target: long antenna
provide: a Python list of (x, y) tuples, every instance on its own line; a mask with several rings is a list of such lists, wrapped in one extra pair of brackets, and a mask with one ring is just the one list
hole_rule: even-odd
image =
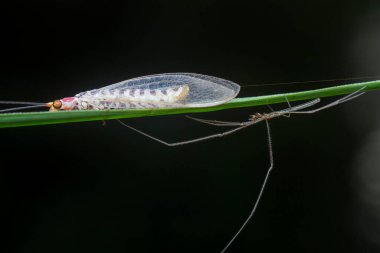
[(14, 101), (0, 101), (0, 104), (9, 104), (24, 105), (45, 105), (44, 103), (38, 102), (30, 102)]
[(6, 112), (15, 111), (26, 109), (35, 108), (47, 107), (47, 105), (45, 104), (40, 104), (38, 105), (32, 105), (19, 107), (6, 109), (0, 110), (0, 113)]
[(376, 76), (367, 76), (357, 77), (343, 78), (331, 79), (313, 80), (302, 81), (286, 82), (267, 83), (254, 84), (250, 85), (246, 85), (242, 86), (242, 88), (247, 87), (266, 86), (280, 85), (299, 84), (303, 84), (321, 82), (327, 82), (340, 81), (359, 80), (369, 79), (376, 78), (380, 78), (380, 76), (378, 75)]

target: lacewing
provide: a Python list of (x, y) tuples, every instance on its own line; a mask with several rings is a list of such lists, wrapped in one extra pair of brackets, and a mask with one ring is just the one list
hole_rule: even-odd
[(162, 74), (144, 76), (131, 79), (93, 90), (82, 92), (72, 97), (67, 97), (47, 103), (38, 103), (7, 101), (0, 101), (0, 103), (7, 104), (23, 104), (28, 106), (0, 110), (0, 112), (12, 111), (37, 107), (49, 107), (50, 111), (71, 110), (108, 110), (115, 109), (170, 108), (193, 107), (205, 107), (214, 106), (225, 103), (234, 98), (238, 93), (240, 89), (239, 85), (233, 82), (223, 79), (211, 76), (191, 73), (168, 73)]

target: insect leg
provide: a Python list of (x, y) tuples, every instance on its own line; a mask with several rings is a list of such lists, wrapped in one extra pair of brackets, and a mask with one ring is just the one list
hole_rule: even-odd
[[(290, 110), (291, 110), (292, 106), (291, 106), (290, 102), (286, 96), (285, 99), (288, 105)], [(289, 118), (290, 118), (291, 114), (289, 113), (285, 114), (282, 116)]]
[(268, 120), (265, 120), (266, 124), (268, 141), (269, 159), (270, 165), (268, 169), (261, 187), (258, 196), (250, 213), (239, 229), (225, 247), (222, 249), (221, 253), (224, 253), (239, 235), (251, 219), (255, 213), (259, 203), (261, 199), (266, 186), (271, 172), (274, 166), (273, 152), (270, 127)]
[[(290, 112), (292, 107), (288, 99), (287, 98), (286, 96), (285, 99), (288, 105), (288, 109), (285, 110), (289, 111), (290, 109)], [(281, 114), (281, 116), (285, 117), (290, 118), (290, 113), (288, 112), (285, 114)], [(269, 105), (265, 105), (272, 111), (270, 112), (275, 113), (276, 111)]]
[(184, 145), (192, 143), (194, 143), (206, 140), (225, 136), (236, 132), (254, 124), (259, 123), (257, 122), (247, 122), (250, 123), (243, 126), (240, 126), (231, 130), (224, 132), (210, 135), (190, 140), (172, 143), (169, 143), (159, 139), (141, 131), (126, 124), (120, 120), (116, 120), (124, 126), (149, 138), (167, 146), (175, 146)]
[(266, 105), (271, 111), (272, 112), (276, 111), (268, 104), (269, 105)]
[(241, 126), (245, 125), (246, 122), (231, 122), (225, 121), (209, 120), (197, 118), (189, 116), (185, 116), (188, 118), (192, 120), (206, 124), (217, 126)]
[(358, 97), (364, 94), (366, 92), (359, 92), (365, 88), (367, 87), (365, 86), (360, 89), (341, 98), (326, 105), (315, 109), (314, 110), (304, 111), (292, 111), (289, 113), (305, 114), (309, 114), (313, 113), (329, 108), (337, 105), (348, 101)]

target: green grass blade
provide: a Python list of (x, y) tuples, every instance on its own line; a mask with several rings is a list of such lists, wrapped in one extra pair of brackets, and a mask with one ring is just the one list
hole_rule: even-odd
[(271, 104), (286, 102), (286, 98), (290, 101), (295, 101), (348, 94), (363, 88), (363, 91), (375, 90), (380, 88), (380, 80), (375, 81), (349, 84), (320, 89), (298, 92), (253, 97), (239, 98), (234, 99), (227, 103), (215, 107), (197, 108), (181, 108), (149, 109), (121, 110), (97, 111), (82, 111), (38, 112), (16, 113), (6, 113), (0, 114), (0, 128), (55, 124), (77, 122), (130, 118), (176, 114), (208, 112), (229, 109)]

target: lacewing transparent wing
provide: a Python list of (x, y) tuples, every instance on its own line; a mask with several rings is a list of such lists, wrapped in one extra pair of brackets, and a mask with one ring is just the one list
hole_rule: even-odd
[(190, 73), (167, 73), (140, 77), (124, 81), (101, 88), (77, 94), (75, 97), (78, 101), (78, 109), (88, 109), (88, 107), (93, 107), (93, 109), (101, 109), (105, 108), (110, 109), (143, 108), (178, 107), (205, 107), (218, 105), (226, 102), (236, 97), (240, 89), (240, 86), (230, 81), (215, 77)]
[(226, 102), (236, 97), (240, 89), (239, 85), (233, 82), (219, 78), (205, 75), (190, 73), (166, 73), (135, 78), (114, 84), (101, 88), (88, 91), (82, 92), (72, 97), (67, 97), (47, 103), (17, 102), (19, 101), (0, 101), (0, 104), (24, 104), (29, 106), (0, 110), (0, 112), (12, 111), (40, 107), (49, 107), (50, 111), (69, 110), (97, 110), (149, 108), (147, 109), (159, 108), (204, 107), (215, 106)]

